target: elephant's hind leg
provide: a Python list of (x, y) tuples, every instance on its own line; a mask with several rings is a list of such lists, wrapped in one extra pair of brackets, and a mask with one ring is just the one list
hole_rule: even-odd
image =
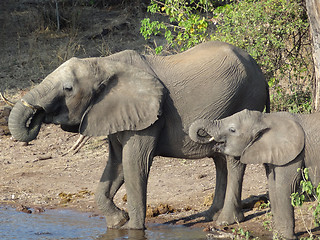
[(97, 188), (95, 198), (97, 204), (99, 208), (102, 213), (106, 218), (107, 226), (109, 228), (119, 228), (123, 225), (129, 220), (128, 215), (125, 211), (121, 210), (114, 204), (113, 199), (116, 193), (121, 186), (124, 182), (124, 178), (122, 162), (122, 147), (118, 141), (115, 137), (109, 137), (109, 159), (106, 167), (105, 168)]

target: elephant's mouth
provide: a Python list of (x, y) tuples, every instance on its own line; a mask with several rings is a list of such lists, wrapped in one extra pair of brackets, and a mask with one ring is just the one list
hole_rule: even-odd
[(225, 153), (224, 152), (226, 145), (226, 141), (219, 139), (218, 139), (210, 134), (202, 128), (198, 130), (197, 135), (199, 139), (202, 139), (202, 141), (208, 143), (213, 144), (213, 151), (221, 153)]
[[(56, 107), (55, 111), (51, 112), (48, 112), (48, 110), (44, 108), (39, 106), (35, 106), (30, 104), (25, 101), (22, 101), (23, 105), (33, 110), (35, 112), (34, 113), (30, 118), (28, 121), (27, 126), (28, 127), (33, 120), (35, 118), (40, 114), (44, 115), (43, 122), (43, 123), (48, 124), (52, 123), (54, 124), (61, 125), (61, 128), (65, 131), (69, 132), (78, 133), (79, 131), (79, 124), (71, 125), (62, 124), (61, 121), (62, 121), (60, 112), (60, 107)], [(65, 116), (63, 119), (64, 120)]]
[(226, 143), (223, 141), (219, 142), (215, 142), (214, 146), (213, 148), (215, 152), (224, 153), (226, 147)]
[[(34, 111), (33, 116), (32, 114), (26, 122), (26, 127), (29, 128), (33, 125), (34, 125), (34, 122), (38, 121), (38, 123), (46, 122), (45, 121), (45, 111), (42, 109), (36, 109), (38, 110)], [(41, 119), (42, 119), (42, 121), (38, 120)]]

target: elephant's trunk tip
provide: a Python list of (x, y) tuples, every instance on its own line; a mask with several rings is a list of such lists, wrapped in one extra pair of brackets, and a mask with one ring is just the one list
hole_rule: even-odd
[(40, 130), (41, 125), (45, 116), (45, 112), (42, 110), (35, 110), (25, 105), (22, 101), (18, 101), (13, 108), (9, 116), (8, 122), (8, 126), (13, 138), (18, 141), (25, 142), (30, 142), (36, 138)]
[(192, 123), (189, 129), (189, 136), (194, 142), (201, 143), (207, 143), (211, 142), (215, 140), (213, 136), (209, 135), (207, 129), (206, 130), (207, 120), (203, 119), (199, 119)]

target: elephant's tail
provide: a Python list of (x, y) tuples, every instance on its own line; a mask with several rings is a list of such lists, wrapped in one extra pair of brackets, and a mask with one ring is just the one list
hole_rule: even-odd
[(266, 113), (270, 113), (270, 96), (268, 82), (266, 85), (267, 99), (266, 97), (265, 109)]

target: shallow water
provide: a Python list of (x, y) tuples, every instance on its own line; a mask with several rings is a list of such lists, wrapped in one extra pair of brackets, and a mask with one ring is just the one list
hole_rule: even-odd
[(84, 239), (82, 240), (90, 239), (109, 240), (113, 239), (120, 240), (124, 239), (145, 240), (159, 240), (163, 239), (170, 240), (206, 240), (206, 234), (200, 229), (192, 229), (181, 226), (174, 226), (163, 224), (155, 224), (148, 226), (146, 231), (136, 230), (107, 230), (106, 227), (105, 220), (98, 217), (90, 217), (90, 214), (86, 213), (81, 213), (69, 210), (47, 210), (42, 213), (29, 214), (17, 211), (13, 208), (0, 206), (0, 239), (7, 240), (20, 239), (18, 240), (41, 239), (49, 240), (64, 239)]

